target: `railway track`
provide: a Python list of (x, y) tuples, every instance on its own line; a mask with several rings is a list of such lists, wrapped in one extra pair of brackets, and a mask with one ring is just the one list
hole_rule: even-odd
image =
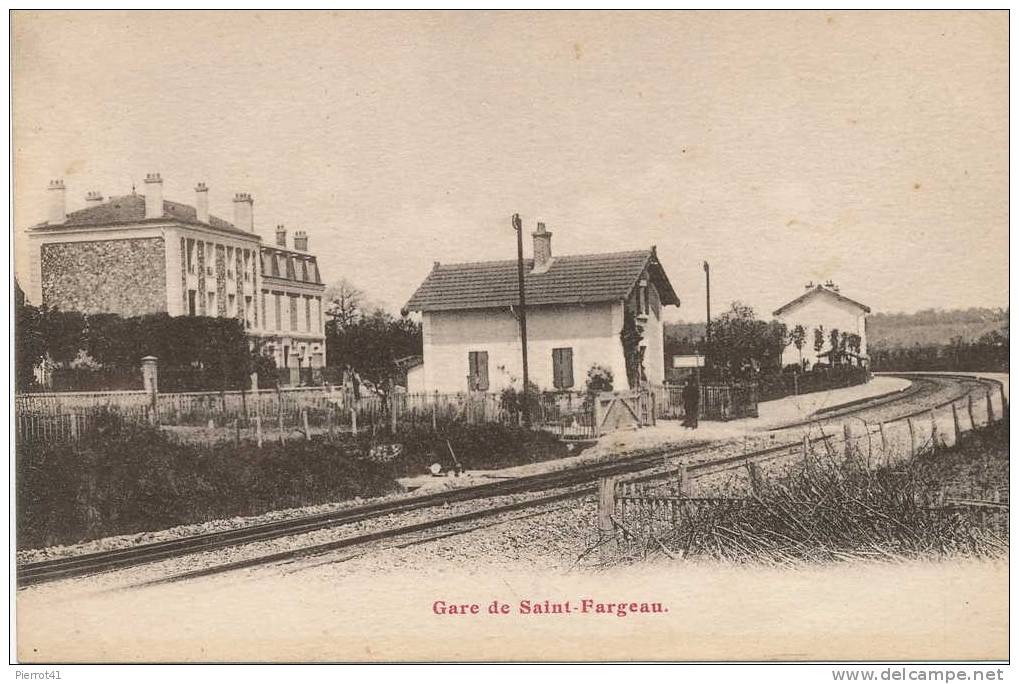
[[(710, 444), (698, 441), (682, 448), (663, 448), (648, 450), (617, 460), (392, 501), (363, 505), (328, 513), (132, 547), (30, 563), (18, 567), (18, 587), (94, 574), (209, 551), (298, 535), (307, 532), (337, 527), (394, 514), (442, 506), (449, 503), (479, 500), (505, 495), (541, 491), (550, 493), (525, 500), (491, 506), (455, 515), (395, 526), (325, 542), (182, 573), (148, 582), (157, 583), (201, 577), (369, 545), (381, 541), (435, 532), (424, 539), (447, 537), (476, 530), (480, 521), (528, 509), (535, 509), (587, 495), (595, 490), (598, 478), (634, 473), (661, 465), (668, 459), (676, 459), (703, 451)], [(797, 440), (688, 466), (689, 477), (697, 478), (757, 462), (783, 457), (801, 448), (801, 442)], [(994, 380), (959, 375), (915, 377), (928, 391), (942, 382), (954, 382), (965, 387), (963, 392), (944, 402), (894, 417), (899, 420), (924, 414), (965, 398), (977, 387), (1000, 383)], [(892, 396), (881, 396), (844, 406), (824, 416), (825, 420), (861, 412), (914, 398), (926, 390), (922, 388), (912, 393), (904, 391)], [(811, 424), (813, 420), (778, 427), (776, 431)], [(663, 475), (659, 471), (639, 479), (653, 479)]]

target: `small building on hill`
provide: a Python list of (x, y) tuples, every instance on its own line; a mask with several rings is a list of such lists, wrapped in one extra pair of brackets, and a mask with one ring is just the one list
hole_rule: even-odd
[[(869, 307), (842, 294), (837, 285), (829, 281), (823, 284), (808, 284), (804, 293), (775, 310), (773, 315), (787, 326), (790, 333), (798, 325), (803, 327), (805, 336), (801, 351), (792, 342), (783, 350), (782, 365), (798, 364), (802, 357), (808, 368), (818, 363), (831, 364), (831, 333), (836, 330), (841, 338), (844, 333), (851, 339), (849, 345), (839, 353), (843, 362), (853, 365), (868, 365), (867, 347), (866, 318), (871, 311)], [(821, 341), (820, 350), (815, 345), (816, 339)]]
[[(653, 248), (635, 251), (553, 257), (550, 233), (541, 222), (533, 234), (534, 258), (524, 261), (529, 380), (541, 390), (584, 390), (588, 369), (597, 364), (611, 371), (615, 391), (643, 382), (662, 384), (665, 375), (663, 341), (662, 307), (681, 304)], [(412, 372), (408, 384), (418, 392), (498, 391), (509, 386), (522, 387), (522, 359), (518, 312), (518, 266), (515, 260), (436, 265), (406, 305), (407, 310), (421, 312), (423, 327), (423, 363)], [(639, 331), (639, 341), (633, 335), (630, 374), (621, 334), (628, 323)]]

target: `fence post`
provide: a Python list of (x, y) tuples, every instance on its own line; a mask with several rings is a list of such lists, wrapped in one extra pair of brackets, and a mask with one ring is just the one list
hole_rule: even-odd
[(153, 423), (158, 423), (157, 405), (158, 383), (158, 359), (154, 356), (146, 356), (141, 359), (143, 385), (144, 389), (149, 395), (150, 406), (152, 410), (151, 419)]
[(912, 422), (912, 418), (907, 418), (907, 422), (909, 431), (909, 436), (910, 442), (909, 453), (911, 459), (915, 456), (915, 444), (914, 427)]
[(353, 407), (350, 409), (351, 415), (352, 435), (356, 437), (358, 433), (357, 416), (357, 409)]
[(334, 419), (335, 409), (331, 404), (328, 408), (327, 417), (327, 424), (328, 434), (331, 440), (334, 433)]
[(307, 412), (307, 409), (302, 409), (302, 419), (305, 436), (306, 440), (310, 439), (310, 431)]
[(752, 462), (747, 462), (749, 472), (751, 489), (753, 494), (756, 495), (760, 492), (762, 485), (762, 477), (759, 464)]
[(616, 478), (602, 478), (599, 482), (598, 511), (598, 523), (600, 554), (603, 561), (609, 561), (614, 557), (616, 549), (616, 539), (614, 522), (612, 518), (615, 510), (615, 500)]
[(935, 413), (932, 408), (930, 411), (930, 417), (932, 426), (931, 439), (932, 449), (936, 449), (938, 446), (938, 433)]
[(851, 442), (852, 438), (850, 423), (843, 423), (844, 455), (846, 459), (850, 458), (852, 454), (852, 446)]
[(74, 413), (70, 413), (70, 429), (71, 437), (72, 441), (77, 441), (79, 435), (77, 419), (77, 415)]
[(262, 429), (261, 418), (260, 414), (256, 413), (255, 417), (256, 435), (257, 445), (260, 449), (262, 446)]
[(970, 424), (971, 431), (976, 429), (973, 410), (973, 400), (972, 393), (967, 394), (967, 407)]
[(680, 497), (690, 497), (692, 490), (692, 482), (689, 473), (688, 465), (684, 463), (680, 465), (677, 472), (678, 485), (678, 493)]
[(991, 394), (990, 390), (987, 390), (985, 395), (986, 399), (987, 417), (987, 425), (991, 424), (995, 421), (994, 417), (994, 413), (992, 401)]
[(394, 391), (390, 393), (390, 412), (391, 432), (395, 435), (397, 428), (397, 397)]
[(957, 408), (954, 401), (952, 404), (953, 429), (954, 431), (953, 440), (953, 444), (958, 444), (961, 433), (960, 424)]
[(811, 446), (810, 442), (809, 433), (804, 433), (802, 440), (802, 452), (804, 464), (805, 467), (809, 468), (809, 459)]
[(1003, 418), (1007, 413), (1007, 399), (1005, 395), (1004, 386), (1002, 382), (999, 386), (999, 391), (1001, 399), (1002, 413)]
[(281, 402), (278, 407), (278, 417), (279, 437), (281, 444), (286, 444), (286, 439), (284, 429), (283, 408)]

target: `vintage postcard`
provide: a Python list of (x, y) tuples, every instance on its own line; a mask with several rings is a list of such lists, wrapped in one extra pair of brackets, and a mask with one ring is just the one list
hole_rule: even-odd
[(974, 680), (1000, 680), (1009, 638), (1009, 16), (1007, 11), (446, 11), (16, 11), (11, 14), (14, 297), (15, 652), (18, 663), (836, 661), (834, 679), (863, 678), (860, 662), (914, 662), (874, 677), (945, 680), (934, 661), (953, 661)]

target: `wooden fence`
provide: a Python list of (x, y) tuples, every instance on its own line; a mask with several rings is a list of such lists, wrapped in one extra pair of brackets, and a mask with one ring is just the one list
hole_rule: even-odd
[[(1009, 406), (1002, 389), (998, 392), (987, 391), (982, 397), (971, 393), (964, 398), (935, 408), (925, 414), (872, 425), (858, 419), (848, 421), (832, 433), (804, 434), (801, 445), (775, 452), (776, 470), (783, 472), (782, 461), (811, 458), (813, 448), (820, 447), (831, 457), (855, 458), (867, 468), (892, 465), (910, 460), (925, 449), (955, 446), (965, 433), (990, 425), (1003, 419)], [(624, 555), (638, 555), (661, 546), (661, 540), (687, 521), (723, 508), (743, 508), (759, 505), (752, 497), (698, 497), (693, 495), (692, 478), (687, 465), (680, 465), (672, 472), (650, 480), (645, 473), (601, 479), (599, 484), (597, 524), (598, 545), (604, 560)], [(966, 498), (948, 498), (943, 492), (935, 492), (921, 505), (962, 510), (980, 524), (1007, 525), (1009, 491), (992, 489)], [(760, 487), (767, 472), (760, 462), (740, 460), (704, 474), (698, 473), (697, 478), (740, 470), (746, 471), (746, 484), (751, 493)]]
[[(426, 428), (438, 430), (452, 424), (500, 423), (514, 426), (524, 423), (520, 410), (506, 404), (500, 395), (492, 393), (446, 393), (371, 395), (356, 397), (351, 393), (328, 387), (266, 389), (262, 390), (147, 394), (143, 392), (36, 393), (16, 396), (16, 414), (25, 419), (18, 423), (18, 439), (67, 441), (84, 435), (96, 424), (92, 417), (108, 411), (130, 420), (180, 428), (221, 428), (257, 430), (257, 434), (298, 430), (308, 435), (314, 432), (350, 432)], [(599, 421), (597, 400), (577, 391), (538, 394), (529, 398), (531, 426), (569, 440), (594, 438), (609, 428)], [(646, 400), (635, 403), (644, 421), (650, 421)], [(72, 415), (78, 416), (80, 429), (72, 432), (67, 423)]]

